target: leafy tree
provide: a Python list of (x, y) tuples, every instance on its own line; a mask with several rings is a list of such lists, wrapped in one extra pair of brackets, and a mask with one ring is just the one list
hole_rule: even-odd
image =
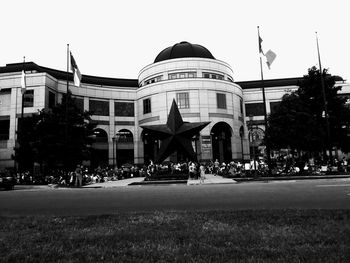
[[(84, 160), (88, 160), (90, 156), (89, 146), (92, 142), (91, 136), (96, 125), (91, 120), (90, 113), (86, 111), (80, 111), (70, 93), (64, 97), (62, 102), (51, 109), (42, 109), (37, 113), (20, 121), (18, 136), (18, 145), (15, 149), (15, 158), (19, 164), (20, 170), (32, 169), (34, 161), (50, 169), (55, 168), (62, 168), (71, 169)], [(66, 104), (66, 98), (68, 103)]]
[[(273, 149), (287, 148), (300, 151), (315, 152), (325, 151), (327, 147), (327, 133), (324, 109), (324, 103), (321, 82), (321, 76), (319, 70), (315, 67), (308, 69), (308, 75), (305, 75), (297, 91), (287, 94), (283, 97), (281, 102), (269, 116), (268, 138), (271, 146)], [(348, 135), (348, 130), (350, 122), (350, 110), (345, 104), (346, 98), (339, 96), (338, 93), (342, 86), (335, 87), (335, 81), (336, 77), (328, 74), (326, 69), (323, 74), (329, 121), (330, 133), (330, 145), (335, 146), (345, 152), (350, 152), (350, 139)]]

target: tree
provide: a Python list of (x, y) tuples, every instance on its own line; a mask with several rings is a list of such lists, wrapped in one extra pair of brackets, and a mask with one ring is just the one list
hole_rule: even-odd
[[(91, 136), (96, 125), (91, 120), (90, 113), (79, 109), (74, 99), (69, 92), (63, 99), (62, 103), (58, 104), (51, 109), (42, 109), (37, 113), (20, 121), (18, 136), (18, 147), (15, 148), (15, 158), (19, 164), (20, 170), (27, 170), (32, 168), (34, 161), (50, 169), (55, 168), (62, 168), (71, 169), (78, 164), (85, 160), (89, 159), (90, 155), (89, 146), (92, 142)], [(66, 104), (66, 98), (68, 103)]]
[[(308, 69), (308, 75), (305, 75), (299, 86), (298, 90), (285, 95), (280, 103), (270, 115), (268, 121), (269, 125), (268, 129), (269, 141), (273, 149), (288, 148), (299, 151), (316, 152), (325, 151), (327, 147), (327, 133), (321, 82), (321, 76), (319, 70), (315, 67)], [(349, 152), (350, 148), (350, 139), (348, 135), (348, 130), (350, 122), (350, 110), (345, 104), (346, 98), (338, 95), (338, 91), (341, 90), (341, 86), (335, 86), (335, 81), (336, 77), (329, 75), (325, 69), (323, 74), (329, 121), (330, 135), (329, 142), (331, 146), (335, 146), (345, 152)]]

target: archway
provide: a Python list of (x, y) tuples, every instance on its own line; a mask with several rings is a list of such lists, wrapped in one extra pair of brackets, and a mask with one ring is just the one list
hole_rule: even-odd
[(264, 134), (264, 130), (258, 127), (254, 127), (249, 130), (248, 138), (249, 138), (250, 157), (251, 159), (256, 158), (257, 158), (264, 155), (265, 146), (261, 145), (263, 144)]
[(134, 163), (134, 146), (133, 135), (131, 131), (126, 129), (122, 129), (116, 133), (116, 135), (112, 138), (115, 152), (115, 156), (113, 153), (113, 161), (115, 157), (115, 165), (120, 166), (127, 163), (132, 164)]
[(99, 166), (107, 166), (108, 164), (108, 136), (106, 132), (102, 129), (98, 128), (94, 130), (94, 142), (92, 143), (91, 154), (91, 168), (95, 168)]
[(211, 131), (211, 132), (213, 159), (218, 159), (219, 162), (230, 162), (232, 159), (231, 138), (232, 136), (231, 128), (227, 123), (223, 122), (217, 122), (213, 127)]

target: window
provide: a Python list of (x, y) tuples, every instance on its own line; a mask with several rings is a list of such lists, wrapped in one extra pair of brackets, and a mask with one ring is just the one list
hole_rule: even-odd
[(217, 107), (222, 109), (226, 109), (226, 94), (217, 93), (216, 96), (217, 94)]
[(93, 112), (91, 113), (94, 115), (106, 116), (109, 116), (109, 101), (91, 100), (89, 102), (89, 110)]
[(162, 76), (158, 76), (147, 80), (144, 82), (145, 84), (146, 85), (158, 82), (162, 80)]
[(134, 115), (134, 103), (126, 102), (115, 102), (115, 116), (120, 116), (133, 117)]
[(278, 109), (278, 105), (279, 106), (281, 102), (279, 101), (275, 102), (270, 102), (270, 113), (276, 112), (275, 111), (277, 107)]
[(168, 75), (168, 79), (176, 79), (191, 78), (195, 78), (197, 76), (196, 72), (180, 72), (178, 73), (172, 73)]
[(7, 120), (0, 120), (0, 140), (8, 140), (9, 138), (10, 123), (10, 119), (5, 119)]
[(143, 102), (143, 114), (146, 114), (151, 112), (151, 101), (149, 97), (148, 99), (144, 99)]
[(244, 100), (240, 99), (240, 112), (242, 116), (243, 114), (243, 101)]
[(34, 90), (26, 90), (23, 96), (23, 107), (33, 107), (34, 105)]
[(169, 74), (169, 79), (176, 79), (177, 78), (177, 74), (175, 73), (176, 74), (172, 73), (174, 74)]
[(209, 78), (214, 79), (224, 80), (224, 76), (219, 74), (211, 73), (205, 72), (207, 73), (203, 73), (203, 77), (205, 78)]
[(49, 93), (48, 104), (49, 104), (48, 107), (52, 109), (55, 105), (56, 103), (56, 98), (55, 93), (54, 93), (50, 91), (49, 91), (48, 95)]
[(188, 108), (190, 107), (189, 102), (189, 94), (188, 92), (184, 92), (182, 93), (177, 93), (176, 96), (178, 108)]
[(264, 104), (262, 103), (250, 103), (245, 105), (246, 112), (246, 116), (264, 116)]
[(83, 98), (79, 98), (75, 97), (74, 100), (74, 102), (78, 109), (82, 111), (83, 113), (84, 111), (84, 100)]
[(188, 73), (188, 78), (195, 78), (196, 74), (197, 73)]

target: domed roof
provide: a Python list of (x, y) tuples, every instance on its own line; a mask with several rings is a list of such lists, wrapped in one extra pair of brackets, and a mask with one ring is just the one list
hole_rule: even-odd
[(159, 53), (157, 57), (155, 59), (154, 63), (166, 60), (178, 58), (191, 57), (207, 58), (211, 59), (215, 59), (211, 53), (208, 49), (200, 45), (194, 44), (188, 43), (190, 42), (183, 41), (165, 49)]

